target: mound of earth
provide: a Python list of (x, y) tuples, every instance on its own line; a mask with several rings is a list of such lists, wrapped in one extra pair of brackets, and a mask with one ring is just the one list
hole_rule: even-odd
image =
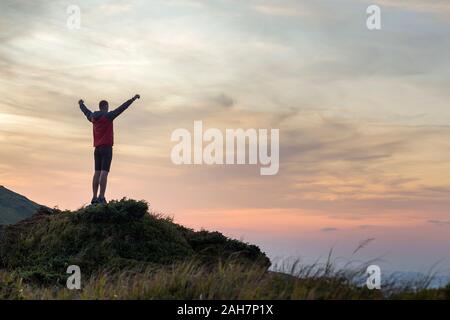
[(235, 262), (247, 264), (254, 263), (269, 267), (271, 262), (264, 253), (256, 246), (226, 237), (219, 232), (195, 231), (175, 223), (169, 218), (149, 212), (147, 202), (124, 199), (104, 205), (84, 208), (75, 211), (63, 211), (41, 207), (33, 216), (14, 224), (0, 227), (0, 268), (18, 273), (23, 279), (43, 283), (63, 282), (67, 277), (66, 270), (69, 265), (79, 265), (84, 276), (107, 270), (114, 271), (130, 268), (138, 268), (150, 265), (169, 265), (182, 260), (197, 258), (207, 265), (231, 259)]

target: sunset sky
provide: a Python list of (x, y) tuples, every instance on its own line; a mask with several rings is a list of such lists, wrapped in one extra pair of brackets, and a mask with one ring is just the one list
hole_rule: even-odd
[[(75, 209), (90, 201), (93, 154), (91, 125), (80, 112), (77, 101), (81, 98), (95, 111), (100, 100), (107, 99), (114, 107), (138, 93), (143, 97), (115, 121), (115, 146), (107, 199), (126, 197), (148, 200), (153, 209), (174, 216), (177, 222), (196, 228), (214, 229), (259, 245), (272, 257), (295, 256), (311, 260), (326, 255), (333, 246), (339, 256), (348, 257), (361, 240), (376, 238), (358, 258), (364, 259), (382, 256), (387, 269), (422, 270), (441, 260), (443, 271), (450, 273), (450, 2), (446, 0), (304, 0), (209, 0), (49, 1), (1, 0), (0, 10), (0, 184), (44, 205)], [(280, 170), (277, 176), (259, 176), (259, 166), (177, 166), (171, 163), (171, 133), (178, 128), (193, 130), (194, 120), (202, 120), (205, 128), (280, 128)], [(370, 32), (366, 27), (366, 7), (376, 3), (382, 8), (382, 30)], [(72, 31), (67, 27), (68, 5), (78, 5), (81, 10), (81, 29)]]

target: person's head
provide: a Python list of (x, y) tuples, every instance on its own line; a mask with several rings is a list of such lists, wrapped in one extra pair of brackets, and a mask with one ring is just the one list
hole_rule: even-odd
[(105, 100), (103, 100), (99, 102), (99, 108), (101, 111), (105, 111), (107, 112), (109, 108), (109, 105), (107, 101)]

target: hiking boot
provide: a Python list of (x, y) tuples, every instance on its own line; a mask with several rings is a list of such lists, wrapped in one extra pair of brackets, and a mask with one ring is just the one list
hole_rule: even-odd
[(99, 202), (98, 198), (92, 198), (91, 203), (91, 205), (94, 205), (99, 203)]
[(99, 204), (107, 204), (107, 202), (105, 198), (103, 197), (99, 197), (97, 200)]

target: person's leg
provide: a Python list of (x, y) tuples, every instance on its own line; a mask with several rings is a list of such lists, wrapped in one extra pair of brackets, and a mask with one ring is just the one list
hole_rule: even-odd
[(109, 173), (112, 160), (112, 146), (105, 146), (107, 147), (102, 147), (102, 162), (101, 167), (100, 178), (99, 182), (100, 186), (99, 203), (106, 203), (105, 195), (107, 184), (108, 175)]
[(99, 186), (100, 179), (101, 173), (101, 171), (97, 170), (94, 173), (92, 183), (93, 196), (93, 200), (96, 200), (97, 198)]
[(105, 199), (105, 195), (107, 183), (108, 173), (110, 172), (106, 171), (103, 171), (103, 169), (100, 173), (99, 184), (100, 186), (100, 190), (99, 199)]
[(98, 148), (95, 148), (94, 155), (94, 173), (92, 181), (92, 186), (93, 196), (91, 201), (91, 205), (97, 203), (97, 197), (98, 193), (100, 176), (102, 159), (101, 154)]

